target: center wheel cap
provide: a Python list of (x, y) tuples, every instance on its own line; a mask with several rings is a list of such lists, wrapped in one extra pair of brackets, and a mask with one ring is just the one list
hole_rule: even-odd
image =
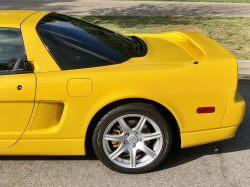
[(133, 135), (128, 137), (128, 141), (132, 144), (137, 143), (138, 142), (138, 138), (135, 136)]

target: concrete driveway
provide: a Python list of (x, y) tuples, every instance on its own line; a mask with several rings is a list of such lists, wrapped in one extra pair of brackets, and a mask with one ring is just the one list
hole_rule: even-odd
[(228, 187), (233, 186), (241, 186), (250, 187), (250, 93), (250, 80), (239, 80), (238, 90), (246, 101), (247, 105), (246, 114), (243, 122), (240, 126), (234, 138), (223, 141), (181, 150), (175, 149), (161, 166), (155, 170), (147, 174), (133, 175), (120, 174), (112, 171), (105, 167), (94, 155), (75, 157), (39, 157), (25, 156), (21, 157), (15, 156), (0, 156), (0, 186), (8, 187), (21, 186), (75, 186), (134, 186), (138, 187), (153, 186), (188, 186), (186, 187), (195, 186), (209, 186), (224, 186)]
[(250, 17), (250, 3), (217, 3), (195, 2), (172, 2), (150, 1), (124, 1), (84, 0), (31, 0), (0, 0), (0, 9), (27, 9), (42, 10), (53, 11), (66, 14), (83, 15), (99, 15), (130, 16), (215, 16), (238, 17)]

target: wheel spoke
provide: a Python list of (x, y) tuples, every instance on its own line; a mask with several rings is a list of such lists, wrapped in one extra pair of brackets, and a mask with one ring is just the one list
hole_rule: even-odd
[(118, 121), (122, 128), (124, 133), (132, 131), (131, 130), (131, 129), (124, 120), (123, 118), (119, 118)]
[(130, 158), (130, 166), (131, 168), (135, 168), (136, 166), (136, 150), (138, 149), (132, 148), (130, 150), (129, 148)]
[(123, 134), (118, 135), (114, 135), (106, 134), (105, 136), (104, 134), (104, 139), (107, 140), (117, 142), (122, 142), (123, 138)]
[(125, 146), (121, 143), (119, 147), (110, 155), (109, 156), (110, 159), (112, 160), (119, 156), (121, 154), (126, 150)]
[(153, 140), (154, 139), (161, 138), (162, 137), (162, 133), (160, 132), (156, 132), (154, 133), (146, 134), (142, 134), (143, 139), (142, 137), (143, 141)]
[(141, 149), (140, 147), (141, 151), (142, 151), (147, 154), (153, 158), (154, 158), (158, 155), (157, 154), (143, 143), (141, 143)]
[(144, 116), (142, 117), (141, 117), (138, 123), (134, 129), (135, 131), (140, 132), (141, 132), (144, 125), (147, 119), (148, 118)]

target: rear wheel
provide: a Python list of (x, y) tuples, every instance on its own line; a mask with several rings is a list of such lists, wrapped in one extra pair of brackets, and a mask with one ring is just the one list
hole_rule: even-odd
[(161, 115), (157, 108), (150, 104), (138, 103), (133, 103), (129, 104), (126, 104), (113, 109), (102, 118), (95, 129), (93, 137), (93, 144), (95, 152), (98, 157), (105, 165), (113, 170), (123, 173), (142, 173), (147, 172), (158, 166), (166, 157), (170, 149), (172, 142), (172, 133), (166, 120)]

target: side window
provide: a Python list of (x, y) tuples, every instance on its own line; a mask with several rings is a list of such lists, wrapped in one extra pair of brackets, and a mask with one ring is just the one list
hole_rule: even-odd
[(27, 61), (26, 56), (24, 45), (22, 37), (21, 30), (16, 28), (1, 28), (0, 26), (0, 74), (13, 74), (17, 72), (15, 71), (23, 71), (27, 70), (27, 66), (32, 69), (32, 67), (30, 67), (30, 63), (26, 62)]
[(40, 22), (37, 26), (37, 31), (41, 39), (50, 53), (58, 64), (62, 70), (78, 69), (82, 68), (86, 68), (118, 64), (126, 61), (134, 56), (137, 49), (135, 42), (130, 38), (98, 26), (68, 16), (52, 13), (45, 16)]

